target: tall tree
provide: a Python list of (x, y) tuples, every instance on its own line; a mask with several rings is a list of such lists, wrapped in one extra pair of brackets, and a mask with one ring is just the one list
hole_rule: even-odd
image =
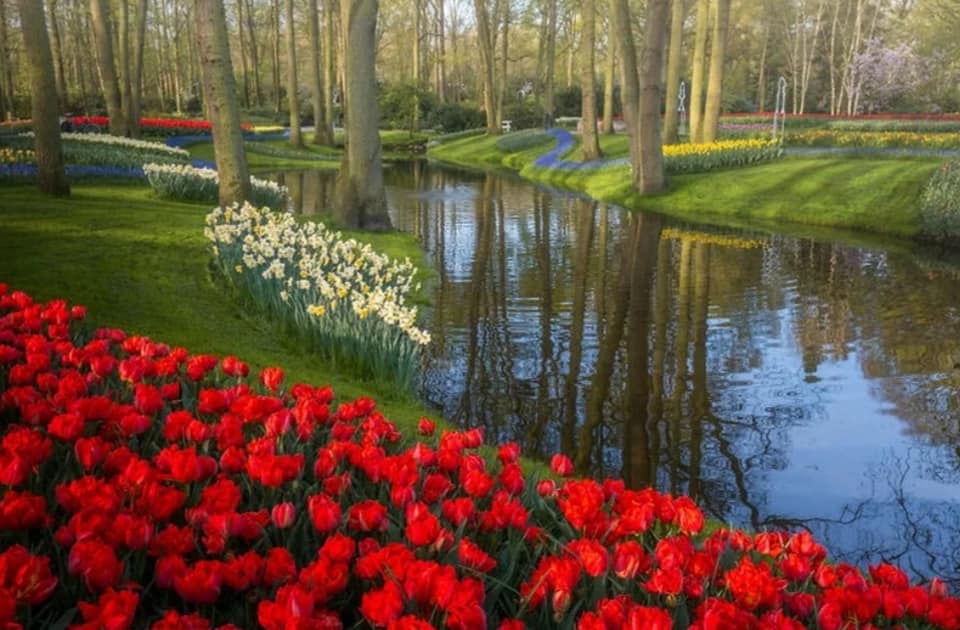
[(664, 143), (669, 144), (674, 144), (678, 142), (678, 122), (677, 99), (680, 83), (680, 71), (682, 51), (683, 25), (685, 18), (685, 11), (684, 0), (672, 0), (671, 26), (667, 67), (665, 115), (664, 120)]
[(314, 119), (314, 125), (313, 144), (328, 145), (333, 143), (333, 139), (324, 123), (326, 119), (324, 89), (322, 73), (322, 59), (318, 0), (310, 0), (310, 4), (308, 14), (309, 34), (311, 46), (310, 73), (311, 90)]
[(35, 154), (38, 170), (38, 184), (41, 191), (47, 194), (58, 196), (70, 195), (70, 187), (65, 175), (60, 133), (58, 99), (54, 73), (53, 57), (50, 48), (44, 14), (44, 3), (40, 0), (18, 0), (26, 56), (29, 67)]
[(544, 17), (546, 27), (543, 31), (546, 37), (543, 84), (544, 88), (544, 106), (545, 126), (552, 126), (554, 121), (555, 113), (554, 93), (555, 89), (554, 75), (557, 21), (557, 0), (546, 0), (546, 9)]
[[(253, 73), (255, 90), (255, 100), (257, 107), (262, 106), (263, 102), (263, 93), (260, 79), (259, 56), (259, 48), (258, 41), (255, 35), (254, 23), (253, 6), (248, 3), (246, 11), (246, 24), (248, 31), (248, 35), (252, 69)], [(248, 0), (241, 0), (241, 3), (248, 2)]]
[(629, 0), (614, 0), (614, 21), (616, 28), (617, 45), (620, 52), (621, 68), (621, 98), (624, 116), (630, 139), (629, 146), (632, 165), (640, 164), (637, 108), (640, 89), (639, 85), (638, 66)]
[(91, 24), (97, 52), (97, 61), (107, 110), (109, 118), (110, 133), (114, 135), (126, 136), (130, 133), (121, 97), (120, 83), (117, 75), (114, 56), (114, 41), (109, 16), (109, 5), (107, 0), (90, 0), (90, 12)]
[(245, 201), (250, 194), (250, 178), (240, 125), (240, 113), (232, 65), (223, 0), (194, 0), (194, 16), (197, 26), (197, 46), (199, 54), (204, 100), (212, 128), (212, 136), (219, 181), (219, 203), (224, 206)]
[[(601, 132), (605, 134), (614, 134), (613, 118), (614, 112), (614, 90), (615, 74), (616, 30), (614, 22), (616, 12), (609, 11), (607, 35), (607, 47), (604, 68), (603, 120)], [(610, 8), (614, 8), (611, 1)]]
[(375, 71), (377, 14), (379, 9), (377, 0), (344, 0), (341, 9), (342, 28), (347, 46), (344, 52), (345, 82), (346, 148), (338, 177), (335, 216), (344, 226), (383, 231), (393, 228), (388, 213), (383, 180), (381, 147), (378, 128), (377, 88)]
[(591, 160), (600, 157), (600, 148), (598, 138), (596, 107), (595, 52), (595, 0), (584, 0), (581, 5), (581, 10), (583, 18), (583, 45), (584, 53), (581, 58), (582, 65), (581, 96), (581, 113), (583, 156), (583, 160)]
[(4, 120), (12, 119), (14, 115), (14, 88), (12, 78), (8, 29), (6, 13), (6, 2), (0, 0), (0, 106)]
[(726, 45), (729, 28), (730, 0), (717, 0), (711, 47), (710, 68), (706, 102), (704, 111), (703, 132), (703, 141), (707, 143), (715, 141), (718, 131), (726, 53)]
[(709, 22), (710, 0), (697, 0), (696, 26), (691, 83), (689, 113), (690, 135), (690, 143), (703, 143), (703, 96), (704, 78), (706, 67), (706, 47)]
[(290, 126), (290, 143), (298, 148), (303, 145), (298, 100), (298, 83), (295, 30), (294, 23), (294, 0), (286, 0), (287, 42), (287, 90)]
[(643, 43), (640, 62), (639, 99), (635, 124), (637, 125), (639, 163), (633, 165), (634, 187), (642, 194), (658, 192), (665, 188), (665, 182), (660, 124), (660, 108), (662, 100), (662, 85), (661, 80), (667, 19), (669, 14), (669, 0), (648, 0), (647, 4)]
[(58, 4), (57, 0), (49, 0), (47, 4), (49, 23), (50, 47), (54, 65), (55, 81), (59, 99), (60, 108), (64, 109), (68, 98), (64, 68), (59, 20), (57, 18), (57, 8)]
[(328, 135), (332, 142), (334, 136), (334, 101), (333, 94), (334, 88), (337, 84), (337, 77), (335, 60), (336, 38), (335, 26), (336, 4), (335, 0), (324, 0), (324, 14), (325, 22), (323, 52), (324, 58), (324, 72), (323, 76), (325, 105), (323, 125), (326, 127)]
[(500, 134), (500, 127), (497, 123), (496, 114), (494, 71), (495, 61), (495, 43), (489, 8), (487, 0), (474, 0), (475, 15), (477, 26), (481, 63), (481, 71), (483, 94), (483, 106), (485, 111), (487, 134)]
[(140, 137), (140, 118), (142, 109), (143, 87), (144, 53), (146, 37), (146, 28), (148, 7), (147, 0), (136, 0), (134, 23), (136, 27), (133, 56), (130, 107), (128, 115), (130, 120), (131, 134), (136, 137)]

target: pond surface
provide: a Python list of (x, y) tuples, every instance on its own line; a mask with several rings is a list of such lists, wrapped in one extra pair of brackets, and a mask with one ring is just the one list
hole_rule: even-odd
[[(438, 272), (432, 307), (422, 317), (433, 338), (422, 381), (422, 396), (445, 416), (465, 426), (483, 426), (489, 441), (518, 441), (534, 457), (565, 451), (586, 471), (623, 476), (629, 484), (691, 495), (715, 518), (752, 529), (808, 527), (841, 560), (864, 564), (888, 559), (921, 578), (939, 574), (960, 587), (960, 267), (912, 251), (902, 243), (851, 245), (852, 234), (828, 239), (696, 226), (650, 214), (632, 214), (503, 175), (473, 174), (417, 163), (387, 169), (388, 193), (394, 225), (420, 237)], [(327, 206), (333, 174), (312, 171), (279, 174), (300, 210), (312, 214)]]

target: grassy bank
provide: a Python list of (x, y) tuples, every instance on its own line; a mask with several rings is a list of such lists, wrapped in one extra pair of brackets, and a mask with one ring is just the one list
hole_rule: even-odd
[[(340, 164), (339, 157), (329, 157), (334, 154), (339, 154), (339, 150), (331, 147), (306, 144), (301, 148), (295, 148), (286, 140), (263, 140), (256, 143), (269, 149), (273, 148), (282, 153), (301, 153), (310, 155), (309, 159), (300, 159), (284, 155), (269, 155), (247, 151), (248, 166), (252, 169), (270, 169), (285, 168), (292, 169), (313, 168), (336, 169)], [(207, 160), (214, 161), (214, 150), (211, 142), (202, 142), (187, 147), (192, 157)]]
[[(32, 186), (4, 185), (0, 190), (0, 280), (43, 300), (60, 297), (89, 307), (89, 320), (96, 326), (120, 327), (131, 333), (143, 334), (173, 345), (181, 345), (196, 353), (235, 354), (258, 368), (277, 364), (287, 371), (289, 380), (332, 385), (341, 400), (363, 395), (375, 397), (388, 417), (408, 428), (427, 410), (383, 385), (360, 381), (323, 363), (300, 348), (296, 340), (264, 318), (247, 313), (210, 277), (210, 253), (202, 232), (208, 205), (157, 200), (147, 188), (131, 185), (75, 185), (70, 199), (52, 199), (41, 196)], [(347, 233), (393, 256), (409, 256), (423, 270), (427, 265), (423, 251), (413, 237), (402, 233), (379, 234)]]
[[(635, 209), (657, 211), (681, 217), (722, 223), (731, 220), (758, 219), (867, 230), (904, 237), (917, 236), (919, 229), (919, 196), (924, 185), (941, 160), (937, 158), (871, 158), (799, 157), (740, 169), (670, 177), (670, 192), (643, 198), (632, 191), (629, 166), (567, 171), (535, 168), (532, 162), (545, 151), (542, 146), (516, 153), (507, 153), (497, 148), (495, 137), (471, 137), (433, 148), (427, 155), (437, 161), (473, 168), (508, 168), (533, 181), (585, 193), (596, 199)], [(616, 136), (605, 141), (615, 154), (623, 141)]]

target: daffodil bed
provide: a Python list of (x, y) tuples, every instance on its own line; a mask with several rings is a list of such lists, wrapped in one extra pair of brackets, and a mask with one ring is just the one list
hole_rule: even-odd
[(298, 222), (291, 214), (245, 205), (216, 209), (207, 216), (205, 235), (212, 244), (213, 253), (223, 275), (270, 315), (282, 319), (323, 358), (350, 369), (358, 376), (396, 384), (405, 391), (411, 391), (420, 366), (420, 348), (430, 342), (430, 335), (416, 326), (417, 308), (407, 303), (414, 289), (415, 267), (409, 259), (399, 261), (378, 253), (368, 245), (349, 239), (317, 222)]
[[(85, 308), (59, 300), (41, 304), (0, 284), (0, 482), (5, 486), (0, 505), (0, 623), (6, 628), (255, 628), (522, 629), (799, 628), (960, 627), (960, 603), (936, 580), (918, 587), (893, 565), (871, 566), (868, 572), (826, 560), (826, 550), (807, 533), (718, 531), (703, 534), (704, 517), (692, 500), (646, 489), (630, 490), (617, 480), (532, 478), (524, 473), (516, 444), (500, 445), (495, 459), (482, 458), (480, 430), (436, 432), (431, 420), (421, 420), (418, 437), (405, 436), (366, 398), (335, 404), (331, 388), (286, 383), (281, 368), (265, 368), (255, 380), (240, 358), (199, 355), (114, 329), (85, 330)], [(561, 477), (572, 473), (569, 459), (555, 455), (550, 466)]]
[[(199, 168), (189, 165), (182, 165), (150, 163), (143, 165), (143, 171), (152, 189), (162, 198), (189, 201), (217, 202), (219, 193), (219, 176), (216, 170), (209, 168)], [(286, 187), (280, 185), (275, 182), (250, 176), (250, 200), (259, 205), (280, 209), (285, 208), (288, 191)]]

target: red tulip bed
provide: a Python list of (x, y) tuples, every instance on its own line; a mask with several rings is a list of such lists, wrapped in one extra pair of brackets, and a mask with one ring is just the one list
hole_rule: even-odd
[[(206, 120), (196, 120), (173, 118), (140, 118), (141, 131), (146, 135), (163, 137), (186, 134), (209, 134), (211, 130), (211, 123)], [(95, 126), (105, 130), (109, 127), (109, 118), (105, 116), (76, 116), (68, 118), (71, 124), (78, 129), (90, 126)], [(248, 131), (253, 127), (247, 123), (242, 123), (241, 128)]]
[[(533, 478), (523, 472), (516, 444), (483, 451), (480, 430), (436, 432), (432, 421), (421, 419), (417, 437), (403, 435), (367, 398), (335, 403), (330, 388), (286, 383), (280, 368), (265, 368), (255, 380), (239, 358), (197, 355), (115, 329), (92, 330), (82, 322), (86, 310), (59, 300), (41, 304), (0, 284), (0, 485), (0, 627), (144, 628), (389, 629), (576, 628), (582, 630), (697, 628), (960, 628), (960, 604), (938, 580), (919, 587), (893, 565), (871, 566), (868, 572), (825, 560), (826, 550), (807, 533), (716, 531), (705, 535), (703, 514), (689, 498), (627, 488), (618, 480)], [(556, 455), (551, 466), (560, 477), (572, 473), (569, 459)]]

